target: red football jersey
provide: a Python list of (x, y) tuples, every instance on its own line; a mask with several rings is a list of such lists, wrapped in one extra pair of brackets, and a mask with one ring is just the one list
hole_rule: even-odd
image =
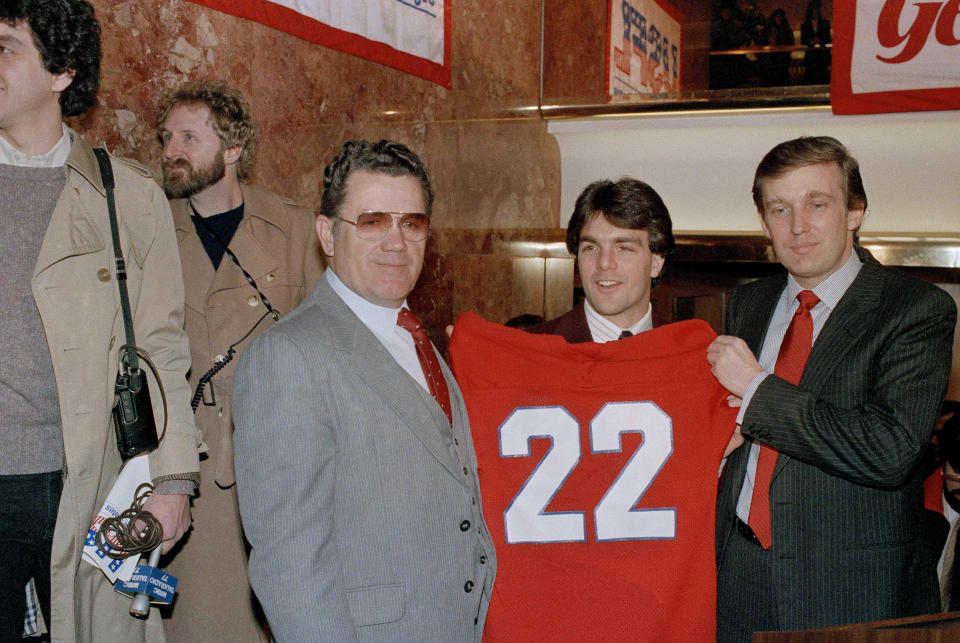
[(716, 584), (714, 527), (718, 466), (735, 426), (736, 410), (726, 405), (727, 392), (711, 374), (705, 351), (716, 334), (700, 320), (675, 323), (611, 343), (569, 344), (559, 336), (530, 334), (487, 322), (473, 313), (460, 316), (450, 343), (451, 363), (467, 404), (477, 456), (484, 514), (496, 547), (498, 568), (485, 628), (486, 641), (560, 640), (707, 641), (715, 639)]

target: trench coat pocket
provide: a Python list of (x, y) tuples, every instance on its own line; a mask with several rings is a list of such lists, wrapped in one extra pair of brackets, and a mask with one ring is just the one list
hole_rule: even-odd
[(404, 601), (403, 596), (404, 588), (403, 584), (392, 584), (360, 588), (347, 591), (347, 600), (352, 619), (357, 627), (394, 622), (402, 618), (404, 609)]

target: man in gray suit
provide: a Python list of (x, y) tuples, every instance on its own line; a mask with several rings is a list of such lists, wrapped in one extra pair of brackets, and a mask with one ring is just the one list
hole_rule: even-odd
[(746, 444), (728, 457), (717, 513), (718, 597), (718, 638), (722, 641), (748, 641), (754, 631), (791, 630), (891, 618), (938, 611), (937, 564), (923, 544), (921, 529), (923, 471), (920, 465), (931, 436), (949, 376), (956, 307), (943, 290), (880, 264), (855, 242), (868, 203), (857, 163), (840, 142), (828, 137), (805, 137), (778, 144), (760, 162), (752, 190), (764, 230), (787, 273), (740, 286), (729, 300), (728, 333), (713, 342), (707, 355), (720, 382), (732, 393), (731, 404), (742, 406), (739, 419)]
[(495, 572), (494, 550), (481, 510), (474, 451), (462, 397), (453, 378), (404, 302), (421, 272), (434, 194), (423, 162), (404, 145), (389, 141), (349, 141), (327, 167), (317, 230), (329, 269), (299, 307), (253, 341), (240, 359), (233, 388), (237, 485), (243, 526), (252, 547), (248, 574), (277, 641), (461, 641), (480, 638)]

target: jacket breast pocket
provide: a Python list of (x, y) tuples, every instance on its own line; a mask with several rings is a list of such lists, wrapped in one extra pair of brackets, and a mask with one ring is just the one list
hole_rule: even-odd
[(402, 618), (404, 610), (404, 586), (400, 584), (388, 584), (347, 590), (347, 603), (354, 623), (358, 627), (388, 623), (397, 621)]

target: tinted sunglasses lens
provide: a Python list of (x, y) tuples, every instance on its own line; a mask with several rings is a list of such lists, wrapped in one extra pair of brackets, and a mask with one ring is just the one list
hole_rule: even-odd
[(388, 213), (382, 212), (366, 212), (359, 215), (356, 222), (356, 228), (358, 233), (361, 238), (370, 238), (374, 239), (379, 238), (385, 235), (389, 229), (392, 223), (392, 218)]
[[(393, 214), (386, 212), (364, 212), (359, 215), (355, 224), (358, 234), (362, 238), (372, 240), (378, 240), (386, 236), (392, 226)], [(399, 226), (404, 237), (410, 241), (418, 241), (426, 238), (429, 231), (429, 220), (425, 214), (419, 213), (409, 213), (399, 218)]]
[(426, 215), (417, 213), (415, 214), (407, 214), (402, 217), (400, 221), (401, 230), (406, 238), (410, 240), (421, 240), (427, 236), (429, 229), (429, 220)]

